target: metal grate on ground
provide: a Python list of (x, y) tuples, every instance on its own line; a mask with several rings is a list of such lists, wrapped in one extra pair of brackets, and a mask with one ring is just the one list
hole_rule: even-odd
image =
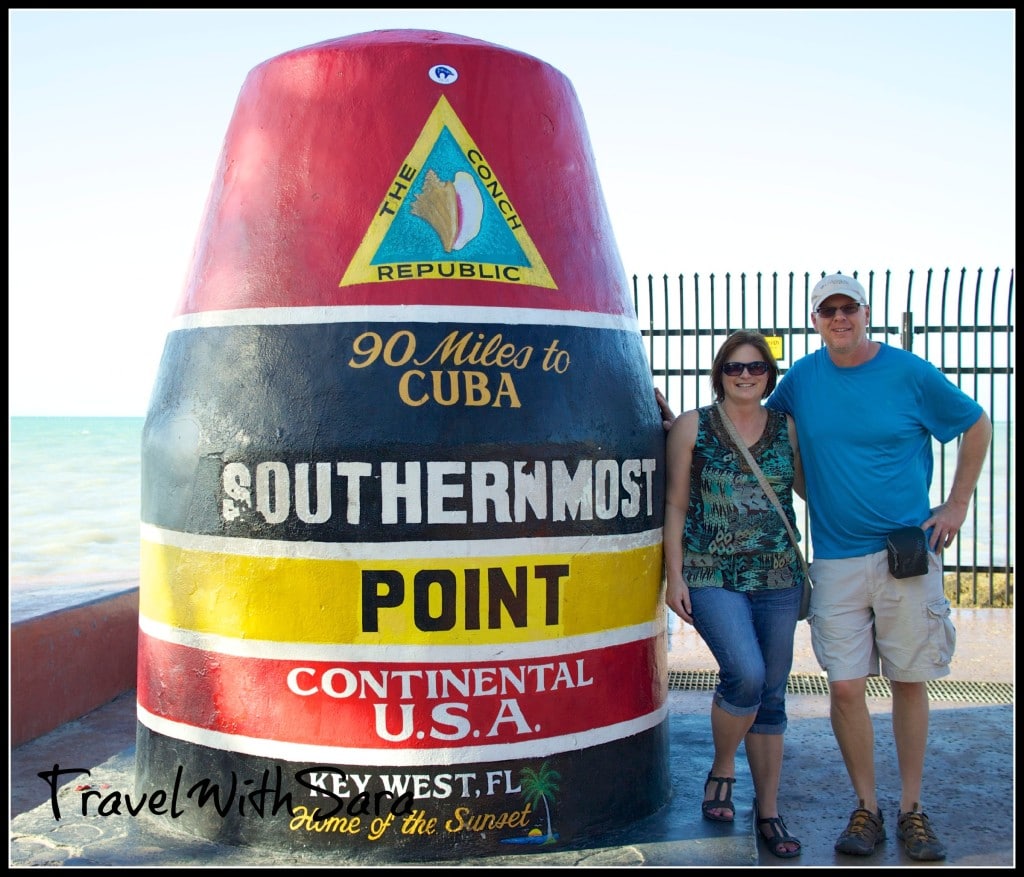
[[(1014, 704), (1014, 685), (1010, 683), (963, 681), (941, 679), (927, 682), (929, 700), (963, 702), (982, 704)], [(668, 686), (670, 690), (713, 691), (718, 683), (718, 672), (710, 670), (694, 671), (668, 671)], [(826, 678), (819, 674), (791, 674), (788, 681), (787, 694), (828, 695), (829, 687)], [(867, 681), (867, 693), (868, 697), (890, 698), (892, 693), (888, 680), (881, 677), (869, 677)]]

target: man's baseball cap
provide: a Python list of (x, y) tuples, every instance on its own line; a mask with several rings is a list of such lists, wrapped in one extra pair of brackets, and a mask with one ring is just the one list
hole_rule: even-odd
[(848, 296), (863, 305), (868, 305), (865, 289), (855, 278), (840, 274), (833, 274), (823, 277), (814, 287), (811, 294), (811, 311), (816, 311), (820, 304), (830, 296), (839, 294)]

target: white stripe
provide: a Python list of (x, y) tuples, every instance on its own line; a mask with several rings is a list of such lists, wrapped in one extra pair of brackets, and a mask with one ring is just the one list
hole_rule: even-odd
[(220, 750), (294, 763), (320, 763), (359, 766), (419, 766), (461, 764), (523, 758), (538, 758), (570, 752), (623, 739), (654, 727), (664, 721), (669, 710), (666, 703), (648, 714), (629, 721), (562, 736), (517, 743), (432, 749), (376, 749), (302, 744), (212, 731), (158, 717), (137, 705), (138, 721), (155, 732), (174, 739)]
[(521, 643), (490, 643), (482, 645), (433, 646), (425, 645), (300, 643), (235, 638), (177, 628), (149, 618), (140, 613), (139, 628), (149, 636), (165, 642), (218, 654), (247, 658), (296, 661), (409, 663), (430, 662), (476, 663), (490, 661), (530, 660), (568, 655), (640, 641), (660, 635), (665, 629), (665, 613), (659, 613), (654, 621), (589, 634)]
[(356, 306), (285, 307), (218, 310), (181, 315), (172, 320), (170, 331), (187, 329), (255, 325), (262, 326), (374, 322), (389, 323), (445, 323), (572, 326), (620, 330), (640, 334), (638, 322), (634, 316), (551, 309), (441, 305), (399, 305), (381, 306), (361, 305)]
[(350, 543), (252, 539), (191, 534), (143, 523), (140, 528), (140, 539), (145, 542), (176, 547), (185, 550), (249, 557), (260, 557), (355, 561), (372, 560), (443, 559), (506, 556), (530, 556), (618, 553), (659, 545), (662, 540), (662, 528), (628, 534), (471, 540), (392, 541), (372, 543)]

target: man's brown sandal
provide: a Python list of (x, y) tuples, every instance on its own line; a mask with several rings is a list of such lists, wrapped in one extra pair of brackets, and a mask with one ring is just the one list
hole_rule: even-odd
[(872, 854), (879, 843), (885, 840), (886, 836), (883, 817), (881, 811), (874, 813), (864, 807), (864, 801), (861, 799), (859, 807), (852, 812), (847, 828), (842, 833), (836, 842), (834, 847), (836, 851), (847, 854), (864, 856)]
[[(731, 798), (732, 787), (735, 782), (735, 778), (713, 776), (710, 771), (704, 786), (704, 793), (707, 794), (708, 785), (713, 782), (718, 783), (714, 798), (702, 801), (702, 814), (705, 819), (721, 822), (734, 822), (735, 808)], [(727, 810), (732, 812), (727, 816), (720, 815), (710, 812), (714, 810)]]
[(946, 849), (935, 833), (926, 814), (918, 809), (919, 805), (914, 803), (912, 810), (898, 813), (897, 838), (903, 842), (907, 853), (910, 858), (917, 860), (932, 861), (946, 859)]

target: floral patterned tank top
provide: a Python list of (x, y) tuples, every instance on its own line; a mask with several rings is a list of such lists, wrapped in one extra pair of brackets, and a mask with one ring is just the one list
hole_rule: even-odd
[[(683, 574), (689, 588), (721, 587), (740, 592), (787, 588), (803, 584), (803, 571), (782, 520), (724, 427), (716, 404), (698, 409), (698, 428), (691, 469), (690, 496), (683, 536), (684, 549)], [(762, 437), (748, 449), (776, 493), (794, 529), (798, 533), (792, 501), (794, 461), (784, 413), (767, 408), (768, 418)]]

